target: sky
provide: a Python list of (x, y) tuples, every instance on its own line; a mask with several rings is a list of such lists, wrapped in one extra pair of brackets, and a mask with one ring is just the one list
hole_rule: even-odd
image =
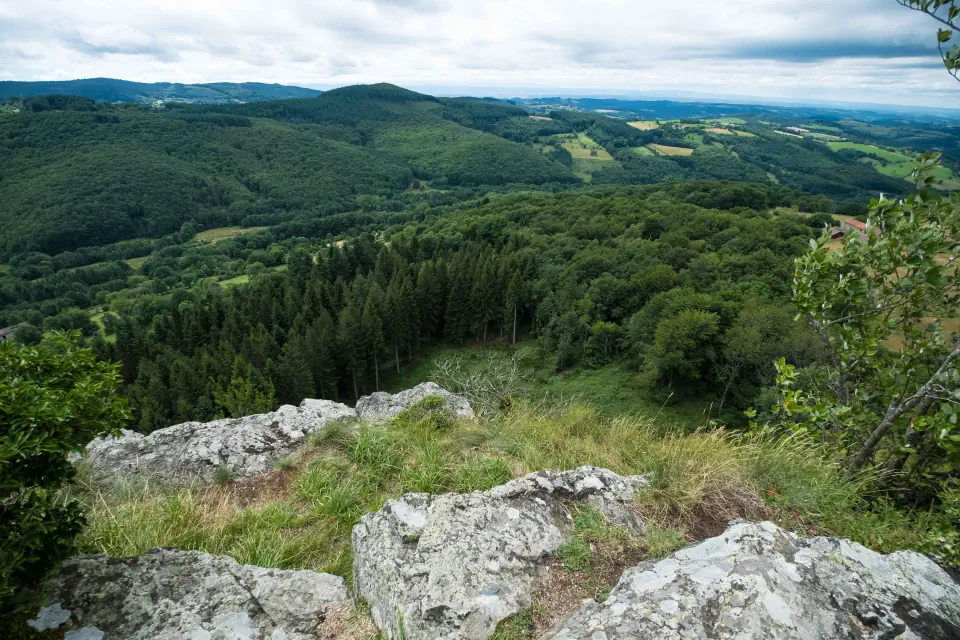
[(145, 82), (259, 81), (323, 88), (384, 81), (441, 94), (469, 93), (513, 97), (544, 95), (642, 96), (645, 92), (676, 91), (788, 99), (811, 99), (960, 108), (960, 83), (946, 74), (936, 49), (937, 23), (890, 0), (687, 0), (678, 2), (639, 0), (122, 0), (0, 0), (0, 80), (59, 80), (105, 76)]

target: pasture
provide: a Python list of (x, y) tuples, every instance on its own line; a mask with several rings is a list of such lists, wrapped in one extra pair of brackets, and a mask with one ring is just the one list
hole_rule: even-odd
[(646, 131), (658, 129), (660, 125), (657, 121), (633, 121), (628, 123), (628, 125), (642, 131)]
[(600, 145), (581, 132), (575, 136), (570, 136), (565, 139), (562, 146), (569, 151), (571, 155), (575, 160), (614, 161), (613, 157)]
[(150, 256), (142, 256), (144, 257), (133, 258), (125, 260), (125, 261), (132, 269), (137, 270), (150, 259)]
[(656, 144), (651, 144), (647, 146), (652, 149), (660, 155), (671, 156), (689, 156), (693, 154), (693, 149)]
[(265, 230), (269, 228), (264, 226), (256, 227), (244, 227), (235, 226), (229, 227), (214, 228), (202, 231), (196, 234), (194, 239), (203, 243), (214, 243), (221, 240), (231, 239), (243, 234), (257, 232)]

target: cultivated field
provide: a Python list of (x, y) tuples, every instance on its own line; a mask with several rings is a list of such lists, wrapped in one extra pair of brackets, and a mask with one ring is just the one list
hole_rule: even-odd
[(656, 121), (631, 121), (633, 122), (628, 122), (629, 126), (636, 128), (643, 131), (653, 130), (657, 129), (661, 125)]
[(669, 156), (689, 156), (693, 154), (693, 149), (654, 144), (647, 145), (659, 154)]

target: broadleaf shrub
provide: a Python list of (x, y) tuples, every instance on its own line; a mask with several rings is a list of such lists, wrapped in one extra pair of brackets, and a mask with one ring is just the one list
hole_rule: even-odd
[(60, 495), (60, 490), (75, 476), (75, 469), (68, 459), (68, 453), (79, 451), (96, 436), (116, 433), (129, 417), (128, 403), (117, 394), (121, 379), (117, 366), (97, 361), (92, 350), (78, 347), (79, 333), (57, 334), (38, 345), (0, 343), (0, 524), (0, 603), (7, 603), (12, 595), (26, 592), (39, 585), (51, 569), (72, 550), (74, 540), (85, 522), (78, 502)]

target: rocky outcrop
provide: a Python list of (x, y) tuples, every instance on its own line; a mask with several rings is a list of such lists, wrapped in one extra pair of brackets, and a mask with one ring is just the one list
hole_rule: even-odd
[(56, 627), (70, 619), (78, 629), (67, 634), (71, 638), (108, 638), (112, 640), (325, 640), (320, 626), (327, 608), (348, 603), (348, 593), (340, 577), (308, 571), (284, 571), (237, 564), (234, 560), (205, 553), (155, 549), (140, 556), (123, 559), (87, 556), (66, 561), (53, 585), (52, 605), (39, 613), (32, 626)]
[(544, 636), (544, 640), (604, 640), (694, 638), (763, 638), (804, 640), (816, 638), (892, 638), (942, 640), (960, 638), (960, 587), (930, 559), (914, 552), (898, 552), (883, 556), (853, 542), (823, 537), (802, 539), (767, 522), (758, 524), (735, 523), (723, 535), (705, 541), (658, 562), (647, 562), (627, 571), (604, 603), (589, 603)]
[(331, 421), (356, 416), (354, 409), (342, 404), (324, 400), (304, 400), (300, 407), (285, 405), (274, 412), (235, 419), (226, 419), (206, 423), (190, 422), (158, 430), (146, 436), (126, 430), (119, 438), (98, 438), (87, 446), (85, 457), (94, 476), (102, 480), (135, 472), (144, 473), (172, 484), (190, 482), (198, 479), (209, 482), (213, 480), (218, 468), (226, 466), (234, 476), (242, 477), (271, 471), (278, 460), (291, 454), (307, 435), (320, 430)]
[(405, 640), (429, 640), (490, 637), (498, 622), (528, 605), (542, 568), (555, 550), (570, 538), (571, 526), (562, 507), (564, 501), (582, 501), (596, 506), (613, 522), (626, 526), (635, 534), (642, 534), (642, 524), (631, 510), (634, 492), (647, 483), (643, 477), (623, 477), (604, 469), (586, 467), (562, 473), (538, 472), (482, 493), (438, 495), (412, 494), (388, 502), (379, 512), (366, 515), (353, 530), (354, 581), (358, 594), (370, 604), (374, 621), (390, 638), (397, 638), (402, 624)]
[(405, 391), (395, 394), (380, 392), (360, 398), (356, 406), (358, 418), (374, 422), (383, 422), (392, 420), (402, 411), (431, 396), (438, 396), (443, 399), (444, 407), (452, 413), (454, 417), (462, 419), (474, 419), (474, 413), (467, 400), (460, 396), (452, 393), (432, 382), (427, 382)]

